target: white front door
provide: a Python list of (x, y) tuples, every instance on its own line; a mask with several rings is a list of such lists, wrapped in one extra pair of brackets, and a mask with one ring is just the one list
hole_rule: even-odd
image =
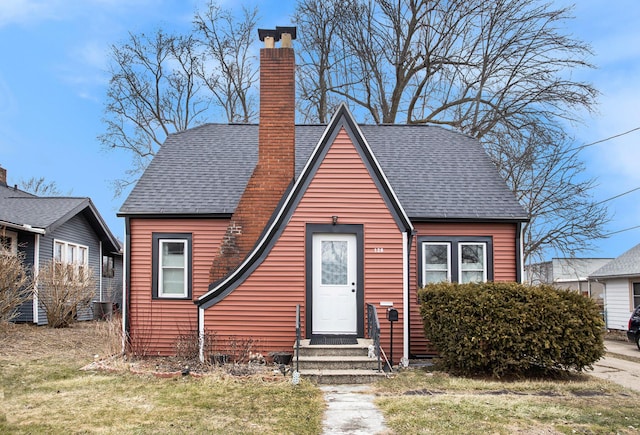
[(357, 334), (357, 247), (355, 234), (313, 234), (312, 282), (312, 334)]

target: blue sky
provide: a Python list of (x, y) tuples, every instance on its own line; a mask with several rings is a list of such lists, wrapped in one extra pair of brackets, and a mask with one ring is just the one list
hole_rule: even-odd
[[(129, 155), (103, 151), (96, 137), (105, 131), (102, 121), (105, 96), (109, 78), (107, 71), (109, 45), (125, 42), (128, 33), (151, 32), (159, 27), (166, 29), (189, 29), (194, 10), (206, 6), (206, 0), (1, 0), (0, 5), (0, 158), (0, 166), (7, 168), (9, 184), (16, 184), (33, 176), (56, 182), (59, 189), (66, 194), (91, 197), (114, 234), (123, 239), (124, 221), (114, 216), (126, 197), (113, 198), (110, 181), (123, 175), (129, 164)], [(584, 114), (584, 125), (571, 126), (578, 145), (594, 142), (640, 127), (640, 5), (637, 0), (580, 0), (574, 10), (575, 19), (568, 23), (567, 32), (591, 44), (596, 54), (592, 60), (598, 69), (573, 73), (577, 79), (591, 81), (602, 92), (596, 114)], [(597, 178), (598, 185), (594, 193), (596, 200), (605, 200), (621, 193), (640, 187), (640, 130), (587, 148), (581, 154), (587, 168), (586, 176)], [(640, 190), (607, 202), (613, 219), (606, 230), (613, 232), (640, 225)], [(291, 24), (289, 17), (294, 7), (293, 1), (245, 1), (245, 5), (259, 5), (261, 12), (260, 28)], [(640, 242), (640, 228), (615, 234), (598, 243), (599, 248), (588, 255), (594, 257), (615, 257)], [(569, 1), (556, 1), (556, 5), (567, 5)]]

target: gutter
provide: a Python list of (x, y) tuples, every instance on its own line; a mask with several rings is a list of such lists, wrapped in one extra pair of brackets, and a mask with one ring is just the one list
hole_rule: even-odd
[(23, 225), (10, 223), (8, 222), (0, 221), (0, 226), (13, 229), (44, 235), (46, 233), (45, 229), (39, 228), (35, 228), (28, 224), (21, 224)]

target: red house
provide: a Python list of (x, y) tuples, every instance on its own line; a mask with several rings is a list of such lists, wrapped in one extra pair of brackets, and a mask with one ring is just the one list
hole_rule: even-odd
[[(476, 139), (440, 127), (408, 125), (357, 125), (346, 106), (341, 106), (328, 125), (295, 125), (294, 53), (289, 41), (295, 38), (295, 28), (280, 28), (260, 33), (267, 47), (261, 50), (260, 125), (208, 124), (170, 135), (122, 206), (119, 215), (126, 218), (126, 281), (125, 326), (132, 342), (154, 354), (171, 355), (178, 335), (187, 331), (212, 332), (218, 336), (251, 337), (260, 352), (291, 350), (296, 336), (296, 305), (301, 306), (302, 336), (365, 336), (367, 303), (376, 309), (381, 320), (381, 345), (388, 352), (390, 345), (390, 323), (384, 320), (389, 306), (399, 311), (393, 334), (395, 354), (407, 358), (428, 354), (416, 295), (418, 288), (431, 281), (519, 281), (521, 276), (521, 224), (528, 218)], [(273, 46), (282, 37), (281, 48)]]

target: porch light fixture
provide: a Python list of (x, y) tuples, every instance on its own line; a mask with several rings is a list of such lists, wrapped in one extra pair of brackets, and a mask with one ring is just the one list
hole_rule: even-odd
[(335, 225), (337, 224), (338, 220), (338, 216), (334, 215), (333, 217), (332, 215), (332, 224)]

